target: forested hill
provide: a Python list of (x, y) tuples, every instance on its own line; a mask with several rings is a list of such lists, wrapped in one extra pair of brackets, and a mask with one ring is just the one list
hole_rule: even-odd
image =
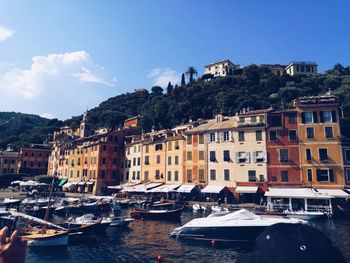
[[(195, 80), (191, 83), (175, 87), (169, 85), (163, 89), (156, 86), (151, 88), (151, 92), (123, 94), (109, 99), (90, 111), (89, 116), (95, 127), (104, 126), (115, 127), (122, 124), (123, 119), (137, 115), (142, 115), (142, 129), (147, 131), (153, 128), (158, 129), (169, 128), (187, 121), (190, 119), (195, 120), (199, 118), (211, 118), (217, 113), (232, 115), (244, 107), (250, 107), (254, 109), (272, 107), (276, 109), (292, 107), (292, 100), (297, 97), (323, 94), (329, 91), (340, 98), (345, 118), (344, 133), (350, 138), (350, 68), (337, 64), (333, 69), (324, 74), (313, 77), (309, 76), (274, 76), (268, 68), (252, 65), (235, 71), (233, 76), (221, 77), (210, 80), (203, 80), (203, 77)], [(81, 117), (76, 117), (65, 122), (71, 125), (77, 125)]]
[[(169, 128), (187, 121), (190, 119), (195, 120), (199, 118), (211, 118), (217, 113), (222, 113), (226, 115), (232, 115), (241, 109), (249, 107), (255, 109), (271, 107), (278, 109), (292, 107), (292, 102), (294, 98), (302, 96), (320, 95), (330, 91), (335, 95), (339, 96), (344, 117), (342, 120), (343, 134), (350, 139), (350, 68), (338, 64), (332, 69), (315, 77), (307, 76), (274, 76), (268, 68), (260, 67), (253, 65), (234, 71), (232, 76), (215, 78), (210, 80), (205, 76), (196, 79), (191, 83), (184, 84), (177, 86), (168, 85), (168, 87), (152, 87), (150, 91), (122, 94), (104, 101), (97, 107), (89, 111), (89, 118), (94, 127), (117, 127), (122, 125), (124, 119), (138, 115), (143, 116), (141, 126), (144, 131), (155, 129)], [(0, 113), (0, 148), (9, 143), (15, 143), (19, 144), (32, 142), (38, 143), (45, 139), (46, 135), (62, 125), (61, 121), (43, 119), (38, 116), (14, 113)], [(78, 126), (81, 116), (66, 120), (62, 123), (75, 127)]]
[(51, 133), (63, 124), (59, 121), (57, 119), (51, 120), (43, 118), (37, 115), (19, 113), (11, 112), (0, 112), (0, 149), (6, 149), (7, 144), (11, 143), (15, 145), (21, 145), (27, 143), (41, 143), (47, 138), (47, 134)]

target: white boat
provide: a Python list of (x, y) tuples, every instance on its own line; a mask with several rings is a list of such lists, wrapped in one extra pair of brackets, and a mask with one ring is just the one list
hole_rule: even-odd
[(186, 224), (173, 230), (171, 236), (179, 238), (194, 239), (200, 240), (241, 242), (254, 241), (259, 234), (267, 227), (279, 223), (290, 223), (294, 224), (301, 223), (306, 223), (306, 221), (292, 218), (282, 217), (260, 216), (242, 208), (241, 210), (221, 216), (213, 217), (207, 217), (194, 219)]
[(211, 210), (214, 212), (229, 211), (228, 209), (223, 207), (217, 206), (211, 206)]
[(192, 208), (193, 208), (193, 211), (206, 211), (207, 208), (206, 207), (199, 204), (194, 204)]
[(224, 211), (213, 212), (209, 215), (207, 216), (210, 217), (214, 217), (223, 216), (229, 214), (229, 211), (223, 210)]
[(106, 222), (110, 222), (110, 227), (123, 227), (127, 226), (132, 222), (135, 220), (132, 218), (125, 218), (121, 217), (111, 216), (112, 217), (103, 218), (102, 223)]
[(285, 210), (283, 213), (287, 215), (290, 218), (297, 218), (305, 220), (312, 220), (322, 218), (327, 216), (328, 215), (324, 212), (320, 212), (314, 211), (316, 212), (308, 211), (299, 210), (301, 211), (295, 211)]

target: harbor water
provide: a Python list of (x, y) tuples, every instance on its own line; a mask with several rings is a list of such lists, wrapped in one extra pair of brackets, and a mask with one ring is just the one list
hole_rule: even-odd
[[(171, 238), (170, 233), (173, 229), (189, 221), (195, 217), (205, 216), (205, 214), (198, 214), (191, 211), (184, 211), (181, 218), (181, 222), (168, 222), (135, 220), (127, 228), (108, 228), (106, 232), (96, 237), (91, 237), (77, 238), (71, 241), (68, 247), (62, 248), (41, 249), (28, 248), (26, 263), (99, 263), (122, 262), (157, 262), (157, 257), (161, 256), (164, 262), (211, 262), (213, 263), (234, 262), (241, 253), (244, 253), (252, 249), (251, 245), (240, 246), (233, 244), (222, 244), (218, 243), (214, 246), (209, 242), (204, 242), (184, 241)], [(311, 225), (321, 230), (339, 247), (347, 262), (350, 262), (350, 221), (346, 219), (342, 220), (325, 219), (324, 220), (312, 222)], [(123, 210), (122, 215), (129, 215), (129, 210)], [(57, 222), (63, 219), (58, 217), (53, 219)]]

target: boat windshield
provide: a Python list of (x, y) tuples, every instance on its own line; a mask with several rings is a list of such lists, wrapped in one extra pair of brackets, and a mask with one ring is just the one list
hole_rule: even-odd
[(243, 209), (240, 210), (220, 217), (224, 220), (228, 220), (226, 221), (233, 220), (253, 220), (258, 218), (259, 217), (255, 214), (247, 210)]

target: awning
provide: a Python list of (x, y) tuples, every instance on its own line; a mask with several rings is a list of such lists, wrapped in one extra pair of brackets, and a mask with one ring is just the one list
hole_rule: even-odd
[(62, 186), (69, 181), (66, 179), (61, 179), (59, 182), (58, 186)]
[(240, 194), (247, 193), (253, 193), (255, 194), (257, 192), (258, 188), (258, 186), (237, 186), (235, 190), (235, 192)]
[(145, 185), (147, 191), (148, 190), (149, 190), (160, 186), (164, 184), (162, 183), (150, 183)]
[(69, 189), (70, 190), (75, 188), (77, 184), (77, 182), (70, 182), (66, 183), (63, 187), (63, 189)]
[(349, 198), (350, 196), (350, 194), (349, 194), (344, 191), (340, 189), (316, 189), (317, 191), (323, 195), (330, 196), (332, 196), (336, 198)]
[(122, 188), (122, 186), (120, 185), (116, 185), (112, 186), (107, 186), (108, 189), (117, 190), (121, 190)]
[(162, 185), (160, 186), (147, 191), (147, 193), (161, 193), (176, 192), (175, 188), (176, 189), (180, 187), (180, 185), (178, 184), (176, 185)]
[(89, 181), (85, 183), (88, 185), (92, 185), (96, 182), (92, 181)]
[(177, 192), (182, 193), (191, 193), (192, 191), (196, 186), (195, 184), (184, 184), (180, 186), (177, 190)]
[(226, 186), (220, 185), (207, 185), (203, 190), (202, 188), (201, 193), (213, 193), (217, 194), (221, 192)]
[(76, 184), (79, 186), (83, 186), (87, 183), (85, 181), (81, 181)]
[(299, 198), (318, 199), (326, 199), (333, 198), (333, 196), (326, 196), (319, 193), (312, 188), (269, 188), (269, 189), (265, 194), (266, 197), (285, 198)]

